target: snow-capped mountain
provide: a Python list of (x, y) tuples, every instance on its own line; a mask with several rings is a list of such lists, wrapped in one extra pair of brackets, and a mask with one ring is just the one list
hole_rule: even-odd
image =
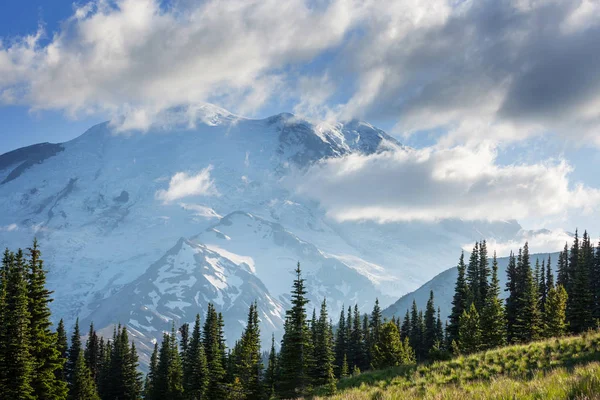
[[(314, 304), (326, 296), (334, 317), (343, 305), (358, 303), (366, 312), (377, 296), (384, 305), (415, 288), (453, 262), (460, 247), (483, 237), (504, 240), (514, 237), (521, 228), (516, 222), (499, 223), (452, 221), (433, 223), (396, 223), (383, 225), (369, 222), (337, 222), (327, 218), (317, 203), (298, 197), (286, 183), (286, 178), (323, 159), (358, 152), (368, 154), (402, 147), (395, 139), (366, 123), (357, 121), (335, 124), (311, 122), (285, 113), (261, 120), (241, 118), (211, 105), (198, 111), (195, 123), (128, 134), (116, 133), (109, 123), (99, 124), (72, 141), (60, 144), (39, 144), (0, 155), (0, 245), (12, 248), (28, 246), (34, 236), (38, 236), (49, 273), (48, 283), (54, 291), (53, 316), (72, 324), (76, 317), (95, 321), (98, 328), (121, 322), (148, 339), (158, 338), (171, 319), (190, 322), (211, 300), (226, 317), (229, 340), (235, 341), (250, 302), (257, 299), (263, 318), (263, 339), (280, 329), (296, 262), (301, 262), (309, 287), (309, 295)], [(179, 178), (200, 179), (204, 190), (187, 193)]]

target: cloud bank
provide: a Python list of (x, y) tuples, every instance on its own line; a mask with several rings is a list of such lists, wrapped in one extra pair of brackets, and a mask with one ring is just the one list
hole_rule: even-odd
[(33, 109), (63, 110), (72, 115), (102, 113), (117, 119), (124, 129), (145, 129), (168, 108), (208, 102), (215, 103), (242, 114), (258, 112), (269, 102), (290, 104), (297, 111), (311, 116), (396, 121), (396, 132), (407, 135), (431, 129), (443, 129), (445, 143), (514, 141), (549, 132), (561, 134), (584, 144), (600, 145), (600, 58), (591, 56), (600, 52), (600, 3), (594, 0), (504, 0), (500, 1), (328, 0), (210, 0), (202, 2), (145, 0), (95, 0), (75, 7), (73, 14), (55, 34), (40, 31), (24, 37), (0, 39), (0, 103), (27, 105)]
[(396, 221), (432, 221), (444, 219), (485, 220), (495, 221), (509, 218), (516, 219), (541, 217), (560, 214), (572, 209), (589, 213), (600, 205), (600, 191), (579, 185), (571, 188), (568, 177), (572, 169), (567, 162), (562, 161), (525, 165), (499, 165), (496, 160), (496, 153), (492, 148), (484, 146), (473, 149), (462, 145), (447, 149), (428, 148), (419, 150), (405, 149), (384, 152), (368, 156), (355, 154), (346, 157), (327, 160), (312, 167), (305, 173), (291, 179), (290, 184), (299, 194), (319, 201), (329, 216), (339, 221), (360, 220), (374, 220), (382, 223)]

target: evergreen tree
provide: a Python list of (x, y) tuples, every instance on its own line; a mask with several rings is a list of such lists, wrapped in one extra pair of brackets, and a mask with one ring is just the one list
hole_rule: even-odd
[(310, 340), (310, 331), (308, 327), (306, 313), (306, 305), (308, 301), (306, 297), (305, 281), (302, 277), (300, 266), (298, 262), (291, 298), (292, 308), (285, 313), (288, 321), (282, 342), (282, 346), (280, 358), (280, 367), (281, 371), (278, 391), (280, 396), (286, 398), (295, 398), (305, 393), (311, 384), (310, 379), (310, 371), (312, 370), (313, 362), (312, 358), (313, 352)]
[(330, 328), (327, 310), (326, 300), (324, 298), (321, 308), (317, 325), (316, 341), (314, 342), (315, 350), (315, 364), (316, 376), (315, 384), (321, 386), (327, 387), (330, 395), (335, 394), (336, 382), (334, 371), (334, 363), (335, 359), (332, 332)]
[(155, 343), (152, 355), (151, 355), (148, 374), (146, 376), (144, 387), (144, 400), (151, 400), (156, 399), (155, 382), (157, 376), (158, 358), (158, 343)]
[(178, 331), (181, 337), (179, 346), (180, 348), (180, 357), (183, 365), (185, 362), (185, 356), (186, 356), (189, 344), (189, 323), (184, 323), (179, 327)]
[(468, 297), (467, 302), (469, 306), (472, 302), (477, 306), (480, 302), (480, 296), (481, 292), (480, 283), (480, 273), (479, 266), (480, 268), (479, 244), (480, 243), (476, 242), (472, 251), (467, 268), (467, 272), (466, 277), (468, 289)]
[(101, 367), (100, 341), (94, 328), (93, 322), (91, 323), (84, 353), (84, 358), (87, 366), (90, 371), (92, 378), (94, 382), (98, 382), (99, 373), (100, 365)]
[(568, 269), (567, 267), (568, 280), (564, 286), (569, 296), (567, 300), (567, 313), (566, 315), (570, 330), (573, 332), (579, 332), (579, 316), (574, 315), (578, 312), (574, 309), (577, 299), (573, 296), (574, 292), (580, 290), (578, 279), (581, 280), (582, 277), (576, 276), (580, 268), (579, 257), (580, 259), (580, 244), (578, 230), (576, 230), (574, 240), (569, 253), (568, 254)]
[(72, 385), (73, 381), (75, 366), (79, 353), (83, 350), (82, 346), (81, 337), (79, 326), (79, 319), (77, 318), (71, 338), (71, 342), (67, 356), (66, 371), (67, 380), (69, 387)]
[(382, 312), (379, 303), (378, 299), (376, 298), (374, 307), (371, 313), (369, 324), (370, 330), (370, 339), (372, 343), (376, 343), (379, 339), (380, 331), (381, 333), (382, 317)]
[(482, 313), (480, 317), (481, 322), (482, 342), (484, 348), (495, 348), (505, 345), (506, 341), (506, 323), (504, 309), (500, 296), (500, 285), (498, 275), (498, 264), (496, 254), (494, 251), (492, 266), (492, 276), (490, 285), (488, 289), (487, 295)]
[(275, 396), (275, 387), (277, 376), (277, 356), (275, 348), (275, 342), (274, 335), (272, 335), (272, 340), (267, 369), (265, 373), (265, 377), (266, 397), (269, 399)]
[(515, 257), (511, 250), (507, 270), (507, 282), (505, 291), (508, 292), (505, 309), (507, 338), (508, 343), (513, 343), (515, 336), (515, 326), (517, 314), (518, 302), (517, 283), (518, 279), (517, 274), (517, 266)]
[(468, 311), (464, 311), (461, 317), (459, 335), (459, 344), (461, 352), (467, 354), (477, 352), (482, 347), (482, 340), (479, 315), (473, 302)]
[(134, 345), (129, 346), (129, 340), (127, 331), (125, 327), (118, 326), (113, 333), (113, 340), (111, 346), (109, 346), (110, 356), (105, 359), (103, 363), (103, 370), (101, 374), (101, 394), (103, 398), (114, 400), (137, 400), (141, 397), (142, 387), (141, 376), (137, 370), (138, 364), (138, 356)]
[(240, 357), (238, 368), (241, 383), (245, 396), (250, 399), (258, 399), (262, 398), (264, 394), (262, 382), (263, 368), (260, 346), (260, 334), (257, 304), (256, 302), (250, 305), (246, 328), (243, 334), (241, 342)]
[(0, 323), (0, 386), (3, 398), (24, 400), (35, 399), (32, 383), (34, 378), (35, 361), (31, 355), (31, 348), (29, 331), (30, 317), (28, 306), (28, 289), (23, 251), (19, 249), (16, 254), (5, 251), (3, 259), (2, 274), (3, 278), (1, 299), (2, 311), (2, 319)]
[(200, 327), (200, 315), (197, 313), (192, 333), (183, 362), (183, 387), (186, 400), (197, 400), (203, 398), (207, 390), (209, 378), (209, 374), (206, 356), (201, 336)]
[(440, 307), (438, 307), (437, 312), (436, 324), (435, 337), (435, 343), (437, 343), (439, 347), (444, 347), (445, 345), (445, 335), (443, 322), (441, 316), (441, 312)]
[(362, 327), (363, 347), (364, 357), (363, 364), (366, 369), (370, 367), (371, 361), (371, 349), (372, 343), (371, 338), (371, 334), (369, 326), (369, 316), (365, 313), (362, 317)]
[(27, 276), (30, 320), (29, 325), (30, 345), (34, 366), (33, 378), (31, 384), (33, 388), (35, 397), (39, 398), (66, 399), (67, 393), (67, 386), (65, 382), (57, 378), (55, 373), (63, 367), (63, 361), (57, 346), (55, 333), (51, 331), (50, 311), (49, 304), (52, 300), (51, 296), (52, 292), (46, 289), (46, 272), (43, 267), (43, 262), (40, 258), (41, 254), (35, 239), (33, 245), (29, 250), (29, 258)]
[(340, 375), (340, 379), (347, 378), (349, 375), (349, 369), (346, 355), (345, 354), (342, 363)]
[(82, 350), (79, 352), (73, 373), (73, 381), (69, 393), (69, 400), (100, 400), (94, 380), (91, 375), (90, 370), (86, 364)]
[(479, 280), (478, 287), (479, 293), (477, 299), (476, 306), (478, 310), (482, 310), (484, 306), (488, 293), (489, 287), (490, 268), (489, 267), (487, 248), (487, 244), (485, 240), (480, 243), (479, 250), (479, 265), (478, 269), (479, 275)]
[(391, 322), (385, 322), (382, 326), (379, 341), (375, 343), (373, 350), (373, 366), (378, 369), (381, 369), (406, 364), (411, 364), (415, 362), (414, 355), (408, 344), (408, 341), (402, 342), (397, 326)]
[(408, 338), (409, 338), (411, 329), (410, 319), (410, 315), (408, 310), (407, 310), (400, 329), (401, 340), (403, 341)]
[(539, 338), (541, 325), (541, 316), (539, 312), (537, 286), (534, 281), (530, 261), (528, 245), (526, 242), (522, 251), (520, 251), (517, 266), (517, 282), (516, 286), (517, 294), (517, 299), (516, 314), (513, 328), (514, 330), (514, 339), (520, 343), (526, 343)]
[(423, 347), (423, 351), (426, 356), (429, 352), (434, 346), (438, 338), (437, 329), (436, 313), (434, 301), (434, 294), (432, 289), (426, 306), (426, 310), (424, 316), (424, 325), (425, 327), (424, 332)]
[(227, 386), (225, 381), (226, 375), (224, 360), (225, 356), (221, 340), (221, 329), (218, 315), (212, 303), (209, 303), (205, 322), (203, 328), (203, 341), (207, 362), (209, 373), (209, 382), (206, 393), (208, 398), (218, 400), (225, 399), (227, 395)]
[(350, 341), (349, 345), (350, 349), (349, 354), (353, 356), (350, 360), (350, 365), (354, 368), (355, 366), (362, 370), (366, 369), (369, 365), (366, 365), (366, 354), (365, 350), (363, 332), (361, 326), (361, 319), (358, 307), (356, 304), (354, 308), (353, 324), (351, 333), (350, 337)]
[(158, 358), (156, 377), (154, 381), (153, 398), (158, 399), (171, 399), (175, 400), (183, 398), (183, 374), (176, 337), (174, 326), (170, 335), (164, 332), (162, 343), (159, 351)]
[(594, 270), (591, 276), (593, 280), (595, 289), (593, 295), (594, 293), (594, 306), (593, 317), (596, 322), (600, 321), (600, 244), (599, 242), (596, 248), (594, 266)]
[(411, 329), (409, 336), (409, 342), (411, 346), (415, 352), (417, 360), (422, 360), (423, 348), (423, 325), (422, 312), (420, 315), (415, 300), (413, 299), (411, 310), (411, 317), (410, 321)]
[(65, 369), (67, 360), (68, 350), (68, 340), (66, 331), (64, 325), (63, 318), (59, 322), (56, 332), (56, 347), (58, 351), (61, 362), (61, 367), (55, 371), (56, 378), (60, 380), (66, 384), (66, 374)]
[[(594, 262), (594, 251), (591, 242), (586, 230), (579, 245), (577, 235), (571, 252), (572, 257), (570, 262), (572, 275), (571, 290), (567, 302), (568, 316), (571, 330), (575, 333), (581, 333), (593, 327), (593, 314), (594, 306), (591, 280), (590, 279), (590, 274), (593, 270)], [(576, 259), (573, 254), (578, 254)]]
[(557, 280), (557, 284), (563, 286), (566, 290), (569, 285), (570, 281), (569, 272), (569, 256), (568, 245), (569, 244), (565, 243), (564, 250), (559, 255), (557, 266), (557, 271), (558, 275)]
[(350, 371), (352, 367), (355, 357), (354, 352), (353, 354), (354, 349), (352, 345), (352, 337), (351, 339), (352, 333), (353, 324), (352, 315), (352, 308), (350, 305), (347, 310), (346, 325), (345, 323), (347, 343), (346, 352), (349, 369)]
[(546, 266), (546, 296), (549, 291), (549, 290), (555, 286), (554, 277), (552, 270), (551, 257), (549, 254)]
[(567, 330), (566, 317), (567, 291), (561, 286), (560, 285), (551, 288), (548, 293), (547, 301), (544, 316), (544, 336), (548, 338), (563, 336)]
[(460, 322), (460, 318), (465, 310), (467, 310), (468, 304), (468, 287), (465, 276), (466, 268), (464, 261), (464, 251), (461, 255), (458, 265), (458, 274), (455, 286), (454, 296), (452, 302), (452, 310), (449, 319), (449, 325), (447, 330), (449, 342), (458, 341)]
[(342, 305), (336, 332), (335, 351), (335, 358), (336, 372), (338, 377), (342, 376), (341, 375), (341, 369), (344, 358), (347, 356), (347, 346), (346, 325), (346, 321), (344, 313), (345, 308)]
[(543, 316), (548, 291), (547, 284), (546, 269), (545, 260), (542, 260), (542, 265), (541, 265), (539, 282), (538, 287), (538, 293), (540, 297), (539, 299), (540, 311)]

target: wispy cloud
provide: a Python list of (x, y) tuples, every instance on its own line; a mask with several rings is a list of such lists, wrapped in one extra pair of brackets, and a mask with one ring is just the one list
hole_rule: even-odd
[(213, 180), (210, 175), (213, 168), (211, 164), (209, 166), (198, 173), (194, 175), (190, 175), (184, 172), (177, 172), (170, 180), (168, 190), (160, 190), (156, 192), (156, 198), (166, 203), (168, 203), (188, 197), (197, 196), (215, 196), (219, 195)]
[(446, 149), (428, 148), (419, 150), (403, 149), (371, 155), (352, 155), (342, 158), (330, 159), (313, 166), (305, 173), (299, 174), (288, 182), (298, 194), (318, 200), (332, 218), (340, 221), (357, 220), (374, 220), (382, 223), (393, 221), (432, 221), (446, 219), (487, 220), (491, 221), (537, 217), (560, 214), (571, 209), (587, 212), (597, 209), (600, 204), (600, 190), (572, 184), (568, 179), (572, 169), (566, 161), (504, 166), (497, 163), (495, 149), (485, 145), (475, 149), (463, 146), (457, 146)]

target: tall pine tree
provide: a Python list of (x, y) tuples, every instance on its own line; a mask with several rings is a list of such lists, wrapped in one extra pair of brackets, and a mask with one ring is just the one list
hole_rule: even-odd
[(312, 358), (313, 352), (310, 332), (307, 321), (306, 308), (308, 301), (306, 294), (305, 281), (302, 276), (299, 262), (295, 271), (296, 277), (293, 284), (293, 288), (291, 296), (291, 309), (286, 312), (287, 324), (286, 323), (280, 358), (280, 379), (278, 387), (279, 396), (286, 398), (295, 398), (304, 394), (311, 385), (310, 373), (313, 367), (313, 362)]

